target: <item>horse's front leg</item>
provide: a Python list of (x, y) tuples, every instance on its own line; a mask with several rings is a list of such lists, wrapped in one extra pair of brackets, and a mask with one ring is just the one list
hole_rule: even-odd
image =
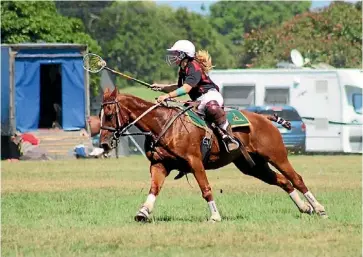
[(208, 181), (204, 167), (202, 163), (199, 159), (195, 158), (195, 159), (189, 162), (193, 171), (193, 173), (196, 179), (202, 193), (202, 197), (207, 201), (211, 214), (211, 216), (209, 221), (215, 222), (217, 221), (221, 221), (221, 217), (214, 201), (212, 192), (211, 187)]
[(149, 194), (145, 202), (137, 213), (135, 217), (136, 222), (137, 221), (142, 222), (148, 221), (150, 215), (154, 207), (156, 197), (159, 193), (167, 175), (167, 171), (165, 167), (162, 163), (157, 163), (155, 164), (151, 164), (150, 168), (151, 178), (151, 186), (149, 192)]

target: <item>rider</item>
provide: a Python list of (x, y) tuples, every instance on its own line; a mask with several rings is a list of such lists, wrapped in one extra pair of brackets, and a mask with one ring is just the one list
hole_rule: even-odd
[(220, 129), (219, 132), (225, 145), (227, 151), (230, 152), (239, 149), (239, 144), (232, 136), (232, 130), (229, 124), (222, 106), (224, 101), (222, 96), (219, 91), (219, 87), (211, 80), (207, 74), (213, 68), (211, 58), (207, 51), (201, 50), (196, 53), (194, 44), (187, 40), (179, 40), (169, 49), (167, 49), (168, 53), (166, 57), (166, 61), (170, 66), (175, 65), (179, 66), (179, 71), (178, 84), (167, 85), (159, 84), (153, 84), (152, 87), (155, 90), (160, 90), (167, 93), (158, 97), (157, 101), (160, 102), (170, 98), (174, 98), (183, 95), (188, 94), (193, 101), (200, 101), (198, 108), (198, 112), (205, 114), (206, 120), (210, 122), (214, 122)]

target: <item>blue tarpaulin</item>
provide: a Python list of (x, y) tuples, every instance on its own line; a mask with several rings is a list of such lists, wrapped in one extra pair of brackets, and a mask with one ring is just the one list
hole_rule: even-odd
[(23, 132), (34, 130), (38, 129), (40, 102), (40, 67), (39, 60), (33, 59), (20, 59), (15, 62), (15, 108), (16, 126), (18, 131)]
[(50, 60), (39, 58), (22, 58), (16, 59), (15, 66), (15, 84), (16, 128), (21, 132), (29, 131), (38, 129), (40, 109), (40, 64), (60, 64), (62, 67), (62, 126), (64, 130), (75, 130), (85, 127), (85, 99), (84, 72), (81, 58), (72, 57), (70, 58), (54, 58)]
[[(61, 66), (61, 79), (62, 83), (61, 88), (62, 100), (61, 109), (62, 119), (61, 124), (63, 130), (78, 130), (86, 127), (86, 111), (85, 101), (88, 88), (86, 84), (85, 72), (83, 69), (83, 55), (87, 50), (87, 45), (69, 44), (17, 44), (13, 45), (1, 45), (1, 129), (2, 135), (9, 135), (16, 130), (23, 132), (37, 130), (43, 114), (43, 104), (41, 92), (42, 88), (47, 86), (40, 83), (45, 83), (41, 76), (43, 72), (42, 65), (52, 65), (56, 64)], [(12, 127), (12, 121), (15, 121), (15, 127)], [(12, 100), (14, 100), (14, 106), (11, 106)], [(53, 82), (49, 86), (54, 86)]]
[(85, 100), (84, 79), (83, 60), (79, 58), (69, 58), (62, 61), (62, 86), (63, 126), (63, 130), (69, 130), (83, 128), (85, 127)]

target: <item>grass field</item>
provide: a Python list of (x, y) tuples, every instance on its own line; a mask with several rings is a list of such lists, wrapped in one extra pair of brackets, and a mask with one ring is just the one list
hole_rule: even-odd
[(194, 178), (190, 177), (192, 188), (185, 179), (174, 181), (175, 171), (168, 177), (160, 196), (157, 200), (152, 223), (140, 224), (133, 221), (134, 215), (145, 199), (149, 188), (148, 162), (142, 157), (132, 157), (108, 160), (81, 160), (44, 162), (2, 163), (2, 256), (199, 256), (290, 256), (330, 256), (361, 256), (362, 231), (361, 227), (362, 209), (362, 191), (361, 156), (292, 156), (290, 159), (311, 190), (326, 208), (330, 218), (325, 221), (316, 216), (301, 215), (286, 193), (276, 187), (267, 185), (253, 178), (243, 175), (231, 165), (217, 171), (207, 172), (223, 219), (221, 223), (211, 224), (206, 222), (209, 212), (207, 205), (202, 198)]

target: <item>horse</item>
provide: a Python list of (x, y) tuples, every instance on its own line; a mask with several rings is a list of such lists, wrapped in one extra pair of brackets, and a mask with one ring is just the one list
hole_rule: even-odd
[[(114, 140), (122, 136), (128, 136), (126, 132), (129, 127), (134, 125), (146, 136), (145, 145), (146, 156), (150, 163), (151, 184), (147, 198), (143, 205), (136, 213), (135, 221), (144, 222), (148, 221), (153, 210), (156, 199), (160, 192), (166, 177), (174, 170), (185, 173), (192, 173), (200, 188), (203, 198), (207, 201), (211, 215), (208, 221), (215, 222), (222, 220), (214, 200), (212, 190), (206, 174), (206, 170), (217, 169), (232, 163), (243, 173), (261, 180), (268, 184), (278, 186), (288, 193), (300, 212), (311, 215), (315, 213), (324, 219), (328, 217), (324, 207), (314, 196), (304, 183), (302, 176), (295, 171), (288, 159), (288, 154), (279, 131), (268, 118), (262, 115), (244, 110), (239, 111), (250, 121), (249, 126), (233, 129), (233, 135), (246, 149), (254, 164), (250, 165), (242, 151), (227, 152), (214, 132), (212, 130), (210, 150), (204, 161), (200, 143), (205, 139), (206, 130), (192, 124), (185, 114), (180, 112), (180, 108), (167, 106), (150, 102), (133, 95), (120, 93), (115, 88), (113, 91), (106, 89), (103, 96), (103, 102), (100, 111), (101, 130), (100, 135), (100, 143), (106, 153), (114, 148)], [(302, 193), (307, 201), (301, 200), (298, 191)], [(270, 168), (268, 164), (274, 166), (280, 173), (276, 172)]]

